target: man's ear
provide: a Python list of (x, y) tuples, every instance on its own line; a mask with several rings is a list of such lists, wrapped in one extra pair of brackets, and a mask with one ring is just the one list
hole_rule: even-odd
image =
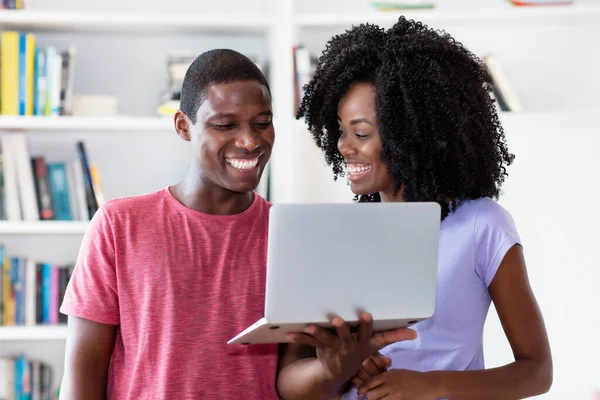
[(176, 131), (181, 139), (185, 141), (191, 141), (191, 137), (190, 126), (191, 122), (181, 110), (178, 110), (174, 116), (174, 123)]

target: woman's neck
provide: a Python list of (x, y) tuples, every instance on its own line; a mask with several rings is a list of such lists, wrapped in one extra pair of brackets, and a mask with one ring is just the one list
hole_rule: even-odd
[(396, 194), (393, 193), (395, 192), (393, 187), (387, 190), (383, 191), (382, 191), (378, 194), (380, 194), (381, 202), (404, 202), (403, 198), (404, 184), (402, 184)]

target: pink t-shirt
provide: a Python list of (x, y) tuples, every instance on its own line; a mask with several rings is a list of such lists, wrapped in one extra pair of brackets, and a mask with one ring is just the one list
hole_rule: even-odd
[(117, 334), (108, 377), (108, 399), (277, 399), (276, 384), (277, 345), (230, 346), (226, 342), (263, 316), (264, 304), (269, 203), (257, 195), (249, 208), (240, 214), (225, 216), (210, 215), (191, 210), (180, 204), (165, 188), (154, 193), (108, 202), (96, 213), (84, 238), (76, 265), (61, 308), (62, 313), (106, 324), (118, 325)]

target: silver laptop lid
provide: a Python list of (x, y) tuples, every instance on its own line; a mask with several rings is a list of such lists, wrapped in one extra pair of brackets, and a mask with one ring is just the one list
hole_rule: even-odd
[(371, 312), (375, 320), (421, 317), (426, 319), (434, 313), (441, 209), (437, 203), (360, 203), (354, 204), (275, 204), (270, 210), (265, 316), (270, 323), (326, 322), (328, 314), (334, 313), (349, 321), (355, 321), (359, 309)]

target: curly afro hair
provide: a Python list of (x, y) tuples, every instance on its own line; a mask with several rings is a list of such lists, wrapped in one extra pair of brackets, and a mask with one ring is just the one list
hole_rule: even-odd
[[(492, 79), (483, 62), (445, 32), (432, 30), (422, 23), (400, 17), (399, 21), (387, 31), (375, 25), (363, 24), (334, 37), (328, 43), (319, 60), (313, 79), (305, 87), (305, 93), (296, 118), (304, 117), (318, 147), (323, 150), (326, 162), (332, 166), (335, 179), (344, 175), (344, 160), (337, 148), (340, 132), (337, 111), (339, 102), (353, 82), (368, 82), (374, 84), (376, 91), (376, 110), (382, 147), (382, 158), (393, 178), (396, 194), (404, 184), (402, 193), (404, 201), (436, 201), (442, 208), (442, 219), (458, 208), (463, 201), (483, 197), (498, 198), (501, 186), (507, 176), (506, 167), (512, 163), (514, 156), (508, 152), (492, 96)], [(380, 201), (379, 193), (356, 197), (359, 202)]]

